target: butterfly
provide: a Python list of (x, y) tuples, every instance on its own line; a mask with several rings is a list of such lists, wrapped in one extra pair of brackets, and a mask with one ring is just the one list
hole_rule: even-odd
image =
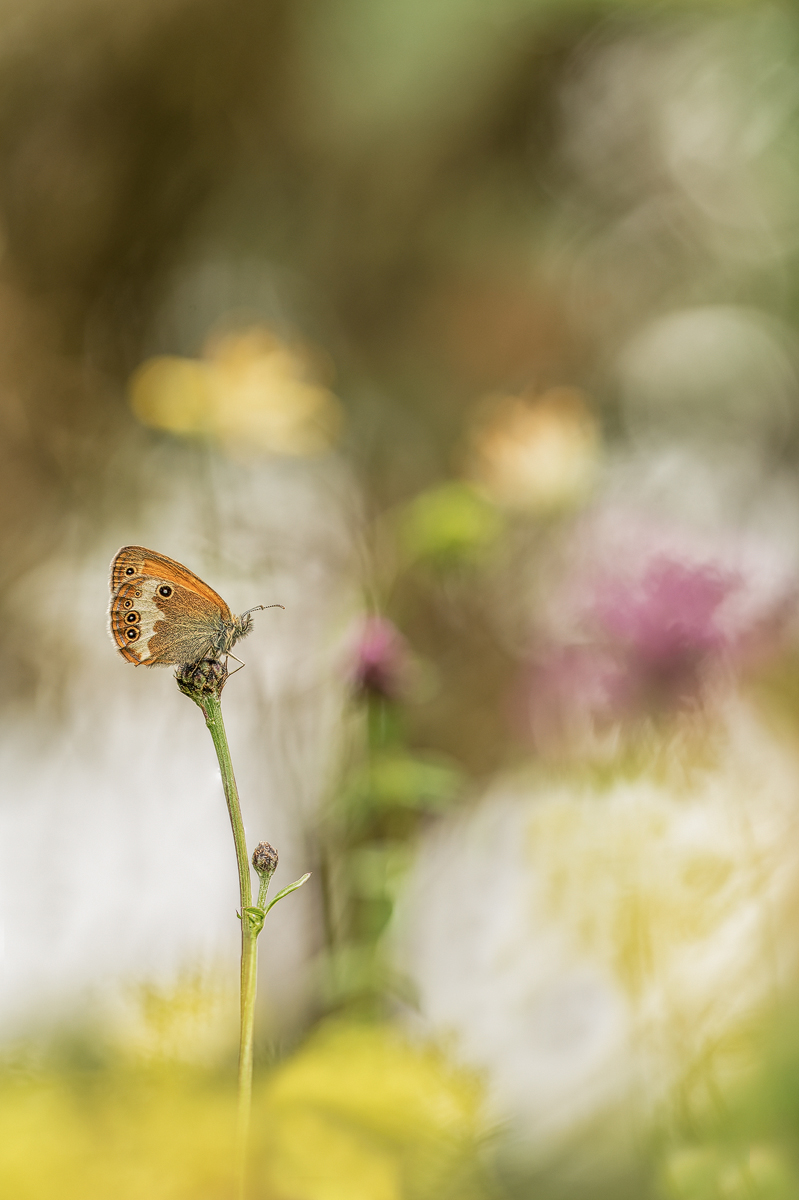
[(179, 562), (143, 547), (125, 546), (115, 556), (111, 565), (109, 622), (111, 635), (121, 655), (135, 665), (191, 665), (206, 659), (216, 659), (229, 654), (237, 641), (249, 633), (253, 623), (251, 613), (269, 607), (284, 607), (280, 605), (259, 605), (238, 616), (234, 616), (225, 601), (208, 585)]

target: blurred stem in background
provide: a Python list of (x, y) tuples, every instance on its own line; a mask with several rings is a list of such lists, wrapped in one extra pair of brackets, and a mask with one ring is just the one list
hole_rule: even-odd
[(379, 1008), (386, 993), (385, 965), (380, 941), (390, 921), (396, 894), (411, 857), (415, 838), (426, 817), (449, 806), (458, 793), (462, 775), (450, 760), (411, 746), (407, 728), (407, 708), (412, 699), (414, 669), (408, 644), (391, 620), (374, 614), (363, 618), (354, 641), (351, 664), (350, 745), (339, 781), (320, 827), (320, 856), (328, 959), (325, 1002), (330, 1007)]

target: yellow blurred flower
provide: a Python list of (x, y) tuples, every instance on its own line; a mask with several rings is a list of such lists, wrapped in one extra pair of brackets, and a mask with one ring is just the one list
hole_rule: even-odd
[[(480, 1160), (482, 1091), (473, 1074), (453, 1069), (439, 1052), (411, 1045), (391, 1026), (332, 1023), (324, 1026), (274, 1070), (256, 1074), (252, 1119), (249, 1200), (488, 1200)], [(55, 1193), (64, 1200), (210, 1200), (233, 1195), (233, 1143), (236, 1105), (234, 1051), (214, 1066), (189, 1065), (181, 1050), (173, 1057), (172, 1035), (139, 1058), (105, 1048), (93, 1040), (63, 1043), (52, 1061), (0, 1072), (0, 1196), (15, 1200), (44, 1200)], [(175, 1022), (195, 1029), (198, 998), (190, 988), (183, 1001), (178, 994)], [(158, 1029), (163, 1023), (160, 1011), (153, 1022)]]
[(213, 339), (203, 360), (161, 355), (145, 361), (133, 374), (129, 383), (130, 406), (143, 425), (181, 435), (197, 435), (215, 439), (227, 448), (294, 456), (314, 456), (328, 451), (338, 437), (342, 419), (340, 403), (330, 391), (314, 379), (310, 355), (300, 347), (287, 345), (262, 326)]
[(0, 1079), (0, 1195), (15, 1200), (43, 1200), (56, 1194), (62, 1200), (142, 1200), (194, 1200), (231, 1195), (235, 1098), (233, 1087), (221, 1084), (218, 1076), (174, 1066), (149, 1071), (115, 1062), (92, 1062), (90, 1049), (88, 1060), (46, 1069), (6, 1072)]
[(482, 1090), (472, 1075), (451, 1068), (437, 1051), (412, 1046), (392, 1027), (333, 1023), (319, 1030), (306, 1046), (272, 1074), (257, 1097), (254, 1121), (254, 1175), (271, 1186), (270, 1194), (300, 1200), (442, 1200), (478, 1200), (484, 1193), (478, 1178), (477, 1147), (481, 1132)]
[(491, 395), (481, 407), (471, 430), (468, 474), (493, 502), (507, 507), (546, 511), (577, 504), (585, 498), (594, 480), (599, 448), (598, 430), (582, 392), (573, 388), (559, 387), (548, 390), (537, 398), (520, 395)]
[(185, 974), (174, 987), (158, 987), (152, 984), (143, 984), (133, 989), (120, 1002), (117, 1018), (110, 1033), (115, 1047), (126, 1059), (154, 1064), (180, 1063), (213, 1066), (234, 1055), (238, 1031), (238, 992), (220, 970), (216, 973), (202, 972)]

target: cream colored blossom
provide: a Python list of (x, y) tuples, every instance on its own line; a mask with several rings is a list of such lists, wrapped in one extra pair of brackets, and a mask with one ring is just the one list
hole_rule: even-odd
[(328, 389), (315, 380), (310, 355), (300, 347), (286, 344), (264, 328), (258, 327), (215, 339), (208, 346), (206, 357), (198, 360), (173, 356), (151, 357), (134, 372), (129, 385), (131, 408), (143, 424), (177, 434), (205, 436), (237, 452), (257, 451), (292, 456), (318, 455), (330, 449), (337, 439), (342, 417), (339, 402)]
[(489, 498), (505, 507), (544, 510), (571, 506), (585, 499), (594, 481), (599, 447), (598, 431), (583, 394), (575, 388), (557, 387), (535, 397), (520, 395), (499, 395), (489, 397), (478, 412), (471, 431), (468, 473)]

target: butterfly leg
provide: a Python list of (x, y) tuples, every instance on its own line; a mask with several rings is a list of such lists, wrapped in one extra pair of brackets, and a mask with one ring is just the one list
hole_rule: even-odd
[(234, 671), (229, 673), (228, 678), (242, 669), (246, 664), (244, 663), (234, 655), (232, 653), (228, 653), (227, 657), (232, 657), (236, 661), (240, 663), (240, 666), (235, 669)]

